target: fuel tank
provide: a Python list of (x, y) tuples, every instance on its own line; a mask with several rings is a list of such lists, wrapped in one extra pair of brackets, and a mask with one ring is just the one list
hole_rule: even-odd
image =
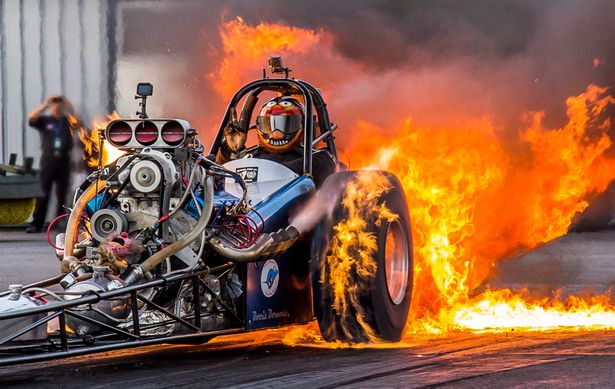
[[(10, 295), (0, 298), (0, 313), (7, 313), (30, 309), (44, 305), (41, 301), (22, 294), (23, 289), (22, 285), (15, 284), (9, 286)], [(44, 313), (37, 315), (30, 315), (26, 317), (16, 318), (3, 321), (0, 330), (0, 339), (7, 337), (28, 326), (45, 317)], [(47, 325), (43, 324), (13, 340), (20, 341), (43, 340), (47, 338)]]
[[(128, 314), (127, 297), (118, 297), (108, 300), (104, 300), (92, 305), (82, 305), (72, 308), (71, 311), (94, 320), (110, 325), (114, 324), (116, 320), (125, 318)], [(126, 286), (119, 280), (110, 280), (106, 278), (105, 273), (106, 267), (102, 266), (94, 266), (94, 272), (91, 278), (71, 285), (66, 291), (69, 292), (85, 294), (90, 291), (95, 292), (103, 292), (120, 288)], [(68, 326), (76, 333), (80, 335), (90, 335), (98, 333), (104, 329), (100, 326), (68, 315), (67, 320)], [(67, 300), (78, 297), (75, 296), (71, 297), (67, 297)]]

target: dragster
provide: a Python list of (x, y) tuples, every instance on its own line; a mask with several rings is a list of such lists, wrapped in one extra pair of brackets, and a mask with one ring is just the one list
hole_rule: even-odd
[[(412, 239), (407, 204), (400, 182), (393, 174), (381, 172), (390, 187), (373, 201), (386, 206), (394, 216), (384, 221), (366, 220), (366, 227), (378, 242), (372, 258), (376, 266), (368, 276), (348, 267), (349, 293), (356, 293), (353, 307), (342, 313), (331, 306), (337, 292), (329, 282), (331, 245), (334, 227), (349, 215), (342, 202), (343, 190), (358, 175), (341, 164), (318, 189), (313, 181), (313, 154), (322, 149), (337, 158), (333, 124), (320, 91), (305, 81), (290, 77), (277, 56), (268, 61), (272, 74), (242, 86), (231, 99), (208, 154), (187, 120), (147, 117), (146, 103), (153, 90), (151, 84), (139, 83), (136, 97), (141, 100), (137, 118), (112, 120), (101, 132), (101, 139), (126, 153), (108, 166), (99, 166), (75, 191), (65, 231), (56, 237), (55, 252), (60, 262), (59, 276), (28, 285), (13, 284), (0, 295), (0, 366), (53, 359), (160, 343), (202, 343), (215, 336), (311, 322), (316, 318), (325, 341), (364, 342), (375, 336), (384, 341), (399, 341), (406, 323), (412, 292)], [(250, 132), (254, 108), (264, 95), (295, 96), (304, 103), (302, 154), (303, 175), (273, 161), (259, 158), (238, 158), (220, 165), (215, 160), (228, 127)], [(310, 227), (293, 225), (291, 216), (308, 208), (319, 217)], [(328, 212), (318, 211), (331, 205)]]

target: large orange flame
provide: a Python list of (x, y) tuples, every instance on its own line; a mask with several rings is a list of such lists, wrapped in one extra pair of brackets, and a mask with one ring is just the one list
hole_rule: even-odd
[[(367, 135), (347, 153), (371, 154), (361, 152), (375, 143), (383, 145), (378, 156), (366, 159), (364, 163), (390, 170), (400, 177), (408, 197), (415, 234), (415, 289), (412, 309), (411, 332), (440, 332), (455, 328), (488, 327), (478, 323), (482, 320), (501, 327), (525, 322), (528, 327), (543, 327), (535, 319), (536, 313), (545, 310), (565, 311), (565, 304), (545, 306), (543, 302), (536, 302), (536, 306), (519, 296), (493, 291), (472, 298), (471, 293), (490, 273), (496, 261), (516, 250), (530, 248), (565, 234), (575, 214), (585, 209), (589, 195), (603, 190), (613, 177), (614, 161), (604, 155), (612, 144), (606, 132), (611, 124), (602, 117), (605, 107), (614, 100), (605, 94), (605, 89), (590, 85), (584, 93), (567, 99), (569, 122), (561, 129), (545, 129), (541, 123), (542, 113), (534, 114), (529, 128), (522, 133), (516, 152), (508, 150), (487, 121), (466, 128), (433, 130), (414, 128), (407, 120), (390, 139), (374, 139), (372, 134), (383, 133), (367, 123), (359, 124)], [(525, 321), (509, 322), (489, 316), (503, 311), (502, 303), (508, 303), (508, 313), (526, 317)], [(519, 310), (521, 301), (528, 305)]]
[(236, 19), (225, 23), (220, 31), (223, 47), (223, 58), (218, 71), (209, 75), (216, 89), (225, 100), (230, 98), (235, 92), (239, 86), (249, 80), (256, 78), (253, 65), (257, 64), (263, 66), (268, 55), (287, 54), (295, 55), (307, 52), (316, 43), (320, 40), (322, 33), (304, 29), (278, 24), (261, 23), (256, 26), (250, 26), (244, 23), (243, 18), (237, 17)]
[[(591, 84), (584, 92), (566, 99), (568, 122), (560, 128), (550, 129), (543, 127), (543, 112), (527, 113), (527, 128), (516, 131), (498, 129), (486, 116), (448, 127), (425, 128), (413, 125), (408, 112), (396, 112), (398, 123), (393, 129), (374, 124), (370, 116), (355, 109), (341, 114), (353, 128), (352, 137), (347, 136), (343, 154), (353, 169), (366, 168), (386, 169), (396, 174), (402, 182), (408, 199), (413, 226), (415, 249), (415, 286), (408, 334), (443, 333), (456, 329), (549, 328), (563, 326), (589, 328), (596, 326), (615, 327), (615, 308), (605, 296), (584, 299), (573, 297), (565, 301), (532, 299), (529, 295), (505, 290), (491, 290), (477, 295), (475, 291), (491, 272), (497, 261), (519, 251), (531, 248), (565, 234), (574, 215), (586, 208), (591, 197), (604, 189), (615, 176), (615, 163), (607, 154), (612, 142), (606, 132), (612, 124), (603, 116), (606, 107), (614, 102), (605, 89)], [(354, 83), (349, 74), (362, 67), (345, 61), (345, 81), (336, 83), (335, 66), (327, 66), (338, 60), (325, 32), (297, 28), (280, 24), (260, 24), (252, 27), (237, 19), (223, 25), (221, 29), (224, 57), (215, 76), (214, 83), (222, 98), (228, 98), (234, 90), (257, 76), (267, 56), (286, 52), (289, 64), (293, 58), (309, 59), (312, 68), (305, 77), (326, 88), (330, 107), (342, 106), (349, 100), (357, 101), (357, 91), (377, 82), (381, 75), (375, 73)], [(338, 227), (337, 236), (359, 236), (361, 231), (349, 225)], [(372, 96), (375, 107), (382, 96)], [(345, 138), (342, 129), (338, 138)], [(298, 339), (294, 330), (292, 339)]]
[(106, 128), (107, 123), (113, 120), (120, 118), (116, 111), (107, 116), (106, 120), (93, 120), (90, 130), (82, 125), (72, 114), (69, 118), (72, 128), (77, 128), (79, 137), (84, 149), (83, 157), (88, 167), (94, 168), (99, 165), (104, 166), (114, 161), (124, 154), (124, 152), (114, 147), (108, 142), (102, 141), (102, 150), (100, 150), (101, 140), (99, 130)]

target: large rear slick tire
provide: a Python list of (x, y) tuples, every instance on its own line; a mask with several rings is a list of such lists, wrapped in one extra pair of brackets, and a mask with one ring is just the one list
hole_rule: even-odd
[[(400, 340), (406, 323), (412, 294), (413, 266), (411, 227), (407, 204), (401, 184), (394, 175), (382, 171), (370, 172), (339, 172), (329, 177), (320, 190), (324, 194), (321, 198), (336, 202), (333, 211), (318, 224), (314, 231), (312, 246), (312, 277), (315, 313), (322, 336), (327, 341), (340, 341), (352, 343), (363, 343), (377, 341), (395, 342)], [(360, 229), (354, 228), (358, 224), (348, 221), (358, 215), (364, 222)], [(374, 189), (374, 182), (378, 183)]]

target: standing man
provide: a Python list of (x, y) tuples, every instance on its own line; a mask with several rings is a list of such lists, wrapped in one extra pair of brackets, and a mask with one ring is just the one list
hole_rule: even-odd
[[(73, 145), (72, 130), (67, 116), (73, 115), (73, 108), (69, 101), (63, 96), (50, 96), (47, 101), (30, 113), (28, 120), (29, 125), (39, 131), (41, 143), (40, 179), (44, 197), (37, 199), (32, 221), (26, 232), (31, 233), (41, 232), (46, 217), (49, 200), (51, 195), (52, 185), (56, 184), (57, 207), (56, 216), (65, 213), (63, 209), (70, 180), (71, 160), (70, 156)], [(48, 114), (44, 113), (48, 109)]]

